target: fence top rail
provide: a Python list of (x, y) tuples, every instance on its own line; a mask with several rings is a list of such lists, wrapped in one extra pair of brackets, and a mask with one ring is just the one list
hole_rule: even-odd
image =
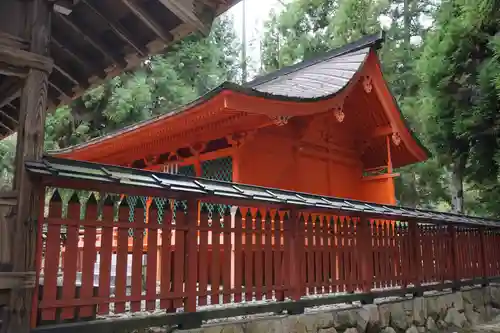
[(183, 176), (117, 166), (50, 157), (46, 157), (40, 161), (26, 163), (25, 168), (32, 176), (44, 186), (49, 186), (98, 191), (107, 191), (132, 195), (157, 196), (180, 199), (186, 199), (191, 198), (241, 206), (248, 206), (253, 207), (264, 206), (280, 209), (295, 209), (344, 215), (358, 216), (362, 215), (368, 218), (412, 221), (437, 224), (449, 224), (492, 227), (496, 228), (500, 227), (500, 221), (491, 219), (418, 209), (372, 203), (284, 190)]

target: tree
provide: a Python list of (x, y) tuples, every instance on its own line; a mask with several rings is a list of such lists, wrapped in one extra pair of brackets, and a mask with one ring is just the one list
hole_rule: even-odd
[(421, 95), (422, 109), (425, 119), (424, 128), (430, 144), (440, 163), (449, 169), (451, 177), (452, 207), (454, 211), (460, 212), (464, 211), (464, 198), (463, 189), (466, 178), (479, 182), (489, 181), (496, 183), (498, 178), (498, 129), (499, 91), (497, 84), (500, 73), (499, 51), (500, 11), (500, 2), (492, 0), (480, 0), (473, 2), (462, 0), (443, 2), (436, 23), (436, 28), (427, 38), (424, 51), (417, 67), (422, 84)]

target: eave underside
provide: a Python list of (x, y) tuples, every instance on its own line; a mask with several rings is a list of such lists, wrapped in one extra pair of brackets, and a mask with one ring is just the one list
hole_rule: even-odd
[[(198, 31), (207, 34), (215, 16), (226, 10), (240, 0), (81, 0), (67, 6), (71, 13), (66, 15), (53, 11), (51, 26), (52, 34), (49, 53), (54, 62), (49, 80), (48, 93), (48, 108), (53, 109), (59, 105), (68, 103), (80, 96), (91, 87), (139, 65), (145, 57), (163, 51), (167, 46), (193, 32)], [(21, 66), (13, 66), (3, 62), (4, 58), (0, 58), (0, 139), (17, 131), (21, 91), (28, 68)], [(28, 51), (28, 42), (22, 34), (26, 17), (25, 3), (20, 0), (1, 0), (0, 5), (0, 47), (6, 50), (8, 46), (15, 50)]]

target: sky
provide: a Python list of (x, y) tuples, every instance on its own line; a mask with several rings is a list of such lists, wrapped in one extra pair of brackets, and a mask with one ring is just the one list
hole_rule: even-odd
[(283, 9), (283, 5), (280, 3), (286, 3), (290, 0), (243, 0), (228, 11), (223, 15), (230, 15), (233, 19), (236, 33), (239, 39), (242, 40), (243, 22), (243, 2), (246, 7), (246, 18), (247, 48), (247, 54), (255, 64), (260, 64), (260, 41), (262, 37), (264, 23), (269, 17), (272, 9), (273, 10), (278, 13)]

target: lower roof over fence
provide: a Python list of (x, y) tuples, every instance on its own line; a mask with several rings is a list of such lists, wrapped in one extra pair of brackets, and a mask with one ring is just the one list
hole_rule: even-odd
[(160, 196), (182, 199), (192, 197), (216, 202), (222, 200), (225, 204), (242, 205), (250, 203), (253, 207), (259, 202), (267, 206), (272, 205), (279, 209), (289, 209), (294, 207), (303, 210), (309, 209), (330, 211), (344, 215), (364, 215), (371, 218), (381, 218), (410, 220), (422, 222), (492, 227), (500, 227), (500, 221), (496, 220), (441, 212), (377, 204), (271, 188), (231, 183), (149, 171), (130, 168), (50, 157), (46, 157), (42, 161), (32, 162), (27, 162), (25, 166), (28, 172), (34, 177), (39, 177), (45, 186), (57, 186), (99, 191), (104, 190), (113, 190), (122, 193), (124, 189), (129, 194)]

